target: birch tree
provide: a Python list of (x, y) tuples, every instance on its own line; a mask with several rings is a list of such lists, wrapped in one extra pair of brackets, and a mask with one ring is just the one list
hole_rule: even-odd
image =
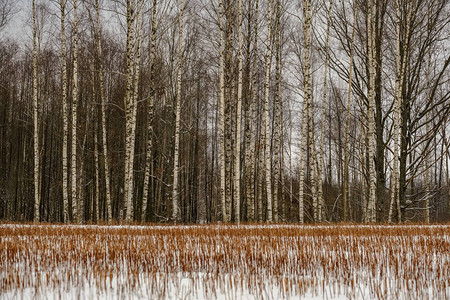
[(101, 33), (100, 10), (99, 0), (95, 0), (96, 18), (97, 46), (97, 53), (99, 64), (99, 82), (101, 109), (101, 118), (102, 138), (103, 160), (105, 176), (105, 186), (106, 208), (106, 219), (110, 224), (112, 220), (112, 210), (110, 180), (110, 170), (108, 157), (109, 157), (108, 149), (107, 136), (107, 124), (106, 120), (107, 108), (107, 104), (108, 100), (105, 96), (104, 71), (104, 67), (102, 45)]
[[(413, 12), (410, 19), (411, 34), (406, 38), (410, 38), (409, 51), (403, 54), (406, 61), (406, 67), (408, 71), (404, 75), (401, 109), (401, 123), (399, 169), (399, 194), (401, 207), (402, 221), (412, 217), (406, 215), (406, 211), (418, 206), (420, 201), (425, 199), (412, 196), (417, 193), (415, 182), (424, 170), (423, 166), (427, 155), (416, 155), (419, 151), (426, 154), (432, 146), (433, 136), (437, 134), (441, 125), (445, 123), (450, 112), (449, 98), (450, 94), (438, 92), (446, 89), (448, 68), (450, 64), (450, 54), (435, 51), (436, 47), (442, 47), (443, 35), (448, 24), (448, 20), (446, 16), (448, 1), (438, 0), (425, 2), (417, 1), (410, 1), (407, 5), (413, 5)], [(427, 114), (440, 111), (432, 116), (431, 131), (426, 129), (427, 119)], [(428, 71), (429, 77), (425, 79), (430, 62), (428, 55), (432, 55), (431, 75)]]
[(134, 13), (135, 4), (135, 0), (127, 0), (127, 43), (126, 50), (127, 48), (126, 67), (126, 84), (125, 107), (126, 122), (125, 165), (124, 190), (124, 201), (127, 211), (126, 220), (127, 222), (131, 221), (133, 178), (132, 170), (130, 170), (131, 158), (131, 146), (132, 139), (131, 135), (133, 131), (133, 116), (134, 106), (132, 94), (133, 72), (134, 50), (134, 29), (135, 11)]
[[(430, 171), (431, 163), (429, 158), (430, 154), (427, 150), (425, 154), (425, 158), (424, 183), (425, 188), (424, 199), (424, 222), (429, 224), (430, 220), (430, 204), (431, 192)], [(431, 132), (430, 117), (430, 113), (427, 113), (426, 116), (426, 130), (427, 132)]]
[[(177, 187), (179, 222), (254, 221), (288, 221), (299, 218), (302, 222), (342, 221), (438, 222), (448, 220), (447, 189), (449, 114), (448, 69), (450, 58), (446, 50), (449, 2), (444, 0), (416, 1), (396, 1), (374, 0), (368, 2), (304, 0), (302, 7), (279, 0), (263, 1), (219, 0), (206, 3), (192, 2), (195, 14), (188, 14), (189, 4), (184, 0), (182, 43), (182, 86), (178, 92), (179, 1), (114, 0), (110, 3), (98, 0), (58, 0), (30, 2), (29, 46), (23, 45), (11, 26), (0, 27), (0, 219), (17, 221), (70, 222), (102, 220), (168, 222), (173, 216), (174, 149), (177, 101), (179, 109)], [(116, 26), (104, 27), (109, 21), (102, 18), (111, 14), (123, 21), (123, 41), (117, 38)], [(300, 155), (303, 164), (301, 190), (297, 190)], [(55, 28), (48, 25), (52, 18), (59, 18)], [(271, 19), (270, 38), (268, 32), (268, 12)], [(299, 79), (298, 91), (291, 86)], [(289, 40), (283, 38), (288, 31), (292, 33)], [(314, 24), (320, 27), (314, 36)], [(289, 64), (297, 57), (299, 64)], [(19, 17), (13, 23), (22, 25)], [(323, 16), (315, 21), (315, 13)]]
[[(246, 160), (246, 189), (247, 211), (247, 220), (250, 222), (255, 220), (255, 183), (254, 185), (256, 169), (255, 163), (255, 151), (257, 139), (250, 140), (250, 137), (247, 137)], [(250, 95), (251, 99), (249, 99), (250, 103), (250, 109), (252, 113), (251, 122), (250, 136), (256, 136), (257, 120), (257, 111), (256, 107), (257, 103), (257, 65), (258, 33), (258, 24), (259, 0), (254, 0), (255, 4), (253, 26), (252, 46), (253, 66), (251, 89)], [(249, 36), (252, 34), (249, 31)], [(248, 21), (250, 24), (250, 19)]]
[(242, 101), (243, 79), (243, 34), (242, 30), (243, 14), (243, 5), (242, 0), (237, 0), (239, 1), (238, 6), (238, 92), (237, 99), (236, 122), (236, 126), (235, 157), (234, 178), (235, 208), (235, 220), (238, 224), (240, 221), (240, 174), (241, 166), (240, 168), (241, 128), (241, 121)]
[(40, 199), (39, 176), (40, 168), (39, 145), (39, 139), (38, 116), (38, 85), (37, 70), (38, 66), (37, 61), (37, 32), (36, 11), (36, 7), (35, 0), (33, 0), (32, 3), (33, 34), (33, 49), (32, 58), (33, 64), (32, 68), (33, 76), (33, 140), (34, 174), (34, 222), (40, 222)]
[(318, 215), (319, 211), (318, 210), (318, 194), (317, 196), (318, 188), (318, 167), (317, 154), (315, 142), (314, 126), (313, 113), (313, 104), (312, 97), (311, 95), (310, 106), (308, 112), (308, 142), (307, 140), (308, 145), (309, 163), (307, 171), (310, 173), (307, 179), (310, 183), (311, 189), (310, 187), (312, 201), (313, 215), (313, 219), (316, 223), (319, 219)]
[(135, 140), (137, 105), (137, 88), (139, 75), (140, 53), (140, 49), (142, 41), (142, 24), (143, 0), (138, 1), (137, 24), (137, 36), (135, 36), (136, 11), (136, 4), (135, 0), (127, 0), (127, 51), (126, 92), (125, 99), (126, 121), (126, 154), (125, 159), (124, 202), (126, 206), (126, 215), (125, 219), (128, 223), (132, 221), (134, 213), (133, 204), (134, 180), (134, 162)]
[(234, 63), (233, 48), (234, 35), (233, 30), (235, 25), (234, 2), (230, 1), (226, 1), (225, 12), (226, 21), (225, 30), (225, 47), (224, 51), (225, 81), (224, 89), (225, 93), (225, 126), (224, 128), (225, 136), (224, 140), (225, 144), (225, 204), (228, 221), (232, 221), (233, 191), (232, 187), (233, 185), (233, 140), (234, 136), (233, 119), (234, 121), (233, 111), (235, 107), (235, 79), (232, 72)]
[(396, 0), (396, 50), (395, 55), (396, 77), (395, 85), (394, 104), (393, 133), (394, 148), (393, 149), (393, 166), (391, 182), (391, 197), (388, 221), (392, 222), (393, 213), (395, 204), (397, 207), (397, 219), (399, 223), (401, 220), (401, 211), (399, 193), (399, 156), (400, 148), (399, 150), (400, 126), (402, 124), (401, 115), (403, 84), (406, 68), (406, 59), (404, 55), (403, 60), (401, 53), (407, 53), (409, 48), (408, 39), (410, 32), (410, 21), (412, 14), (413, 3), (410, 5), (406, 22), (406, 30), (405, 35), (404, 48), (401, 50), (401, 36), (402, 18), (400, 0)]
[(272, 223), (273, 219), (272, 194), (271, 179), (271, 144), (270, 133), (269, 110), (270, 77), (272, 57), (272, 0), (268, 0), (267, 17), (267, 45), (265, 57), (265, 72), (264, 95), (264, 109), (263, 122), (265, 130), (264, 142), (265, 146), (265, 180), (267, 195), (267, 221)]
[(130, 184), (128, 192), (126, 221), (130, 223), (133, 219), (134, 213), (133, 199), (134, 191), (134, 158), (136, 139), (137, 108), (138, 98), (138, 87), (140, 72), (140, 64), (142, 43), (143, 29), (143, 9), (144, 1), (142, 0), (138, 2), (137, 26), (137, 30), (135, 56), (132, 63), (132, 73), (135, 77), (132, 80), (134, 84), (132, 93), (130, 96), (132, 97), (131, 101), (132, 105), (132, 121), (130, 125), (131, 129), (130, 139), (129, 158), (129, 168)]
[(376, 222), (376, 182), (375, 184), (376, 177), (374, 157), (375, 155), (375, 119), (374, 115), (375, 105), (375, 79), (376, 73), (375, 64), (376, 64), (374, 55), (375, 49), (374, 16), (375, 4), (374, 0), (369, 0), (368, 5), (367, 23), (368, 45), (367, 49), (368, 55), (368, 69), (369, 73), (368, 96), (368, 149), (369, 171), (368, 169), (369, 191), (369, 197), (365, 219), (365, 222)]
[[(425, 146), (424, 157), (425, 162), (424, 179), (425, 192), (424, 199), (424, 222), (429, 224), (430, 220), (430, 198), (432, 197), (431, 186), (430, 174), (431, 172), (430, 168), (432, 163), (430, 158), (431, 154), (429, 150)], [(427, 111), (425, 115), (425, 121), (426, 125), (425, 126), (427, 136), (432, 132), (431, 117), (431, 111)], [(431, 53), (428, 53), (427, 65), (428, 65), (425, 76), (426, 83), (427, 81), (427, 86), (430, 85), (431, 61)], [(430, 90), (426, 94), (426, 102), (432, 102), (433, 100), (430, 96)]]
[(144, 178), (143, 195), (141, 215), (141, 221), (145, 221), (146, 219), (148, 196), (148, 189), (150, 182), (150, 178), (152, 166), (152, 156), (153, 134), (153, 121), (154, 99), (154, 82), (153, 84), (154, 76), (154, 67), (156, 52), (156, 35), (157, 31), (156, 24), (157, 0), (153, 0), (152, 14), (151, 19), (151, 26), (150, 49), (150, 79), (149, 88), (150, 90), (148, 103), (147, 126), (147, 143), (146, 147), (145, 170)]
[(174, 222), (179, 222), (180, 220), (179, 195), (178, 188), (179, 158), (180, 123), (181, 105), (182, 72), (183, 58), (182, 46), (183, 38), (183, 22), (184, 0), (180, 0), (178, 44), (177, 81), (176, 106), (175, 117), (176, 117), (175, 128), (174, 160), (173, 183), (172, 206), (172, 218)]
[(229, 222), (229, 216), (227, 215), (225, 195), (226, 181), (225, 156), (225, 65), (224, 56), (225, 46), (223, 22), (223, 0), (219, 0), (219, 28), (220, 34), (219, 57), (220, 79), (220, 94), (219, 98), (220, 106), (220, 146), (219, 144), (220, 152), (219, 158), (220, 162), (220, 198), (222, 218), (223, 222)]
[(345, 223), (348, 219), (348, 214), (349, 182), (349, 145), (351, 108), (352, 86), (352, 74), (354, 59), (353, 55), (354, 51), (354, 44), (355, 34), (357, 15), (357, 6), (358, 5), (354, 4), (353, 13), (353, 21), (351, 39), (350, 52), (349, 75), (347, 93), (347, 100), (346, 123), (345, 127), (344, 148), (344, 155), (343, 178), (343, 189), (342, 193), (343, 199), (343, 219)]
[(78, 9), (78, 4), (77, 0), (73, 0), (74, 20), (73, 45), (73, 69), (72, 104), (72, 118), (71, 129), (72, 133), (71, 150), (71, 184), (72, 206), (72, 210), (75, 222), (80, 223), (81, 221), (80, 200), (78, 199), (77, 172), (77, 134), (78, 92), (78, 17), (77, 13)]
[(281, 100), (281, 41), (280, 37), (281, 33), (281, 0), (276, 0), (276, 16), (275, 47), (275, 56), (276, 60), (275, 67), (275, 91), (274, 108), (273, 151), (273, 171), (274, 179), (273, 202), (273, 218), (274, 222), (278, 222), (278, 208), (280, 169), (280, 140), (282, 119), (281, 114), (282, 107)]
[(68, 189), (68, 122), (67, 99), (67, 52), (66, 47), (65, 24), (65, 0), (60, 0), (60, 12), (61, 30), (60, 34), (61, 36), (60, 40), (61, 44), (61, 59), (62, 63), (61, 70), (61, 88), (62, 106), (63, 128), (62, 163), (62, 172), (63, 180), (62, 184), (63, 192), (63, 212), (64, 222), (69, 222), (69, 212)]
[[(95, 217), (96, 222), (99, 222), (100, 218), (100, 211), (99, 204), (100, 190), (99, 186), (100, 182), (99, 160), (98, 145), (98, 122), (95, 123), (94, 136), (94, 157), (95, 179), (95, 203), (92, 203), (91, 208), (92, 221)], [(94, 211), (94, 207), (95, 205), (95, 209)]]
[(311, 0), (303, 0), (303, 7), (304, 23), (303, 27), (304, 35), (304, 42), (305, 46), (304, 53), (303, 86), (304, 92), (302, 122), (302, 134), (301, 147), (299, 157), (299, 167), (300, 171), (299, 180), (299, 222), (304, 224), (304, 191), (305, 185), (304, 181), (305, 177), (305, 158), (307, 150), (307, 141), (309, 112), (311, 104), (311, 89), (310, 58), (310, 38), (311, 16)]
[(329, 50), (329, 42), (330, 24), (331, 14), (333, 2), (330, 0), (329, 3), (329, 7), (327, 11), (327, 22), (325, 44), (325, 56), (324, 69), (323, 92), (322, 97), (321, 120), (320, 140), (319, 145), (319, 155), (317, 159), (317, 174), (316, 178), (317, 182), (317, 207), (315, 215), (317, 216), (316, 221), (321, 222), (324, 216), (324, 210), (323, 183), (322, 174), (323, 176), (323, 165), (324, 147), (325, 125), (327, 94), (327, 76), (328, 72)]

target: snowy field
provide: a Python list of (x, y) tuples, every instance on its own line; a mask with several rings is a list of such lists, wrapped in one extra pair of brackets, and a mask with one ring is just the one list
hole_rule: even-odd
[(269, 225), (142, 226), (18, 225), (14, 224), (0, 224), (0, 299), (450, 299), (450, 225), (372, 226), (368, 225), (323, 226)]

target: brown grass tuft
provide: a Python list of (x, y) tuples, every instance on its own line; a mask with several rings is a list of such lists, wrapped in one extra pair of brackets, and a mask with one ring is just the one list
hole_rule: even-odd
[(329, 226), (265, 225), (153, 226), (112, 226), (40, 225), (0, 224), (0, 296), (27, 296), (30, 292), (34, 296), (46, 298), (50, 292), (55, 297), (93, 297), (97, 295), (153, 298), (208, 299), (225, 296), (229, 300), (251, 295), (257, 299), (274, 299), (310, 296), (389, 299), (450, 299), (450, 225), (421, 226), (351, 225)]

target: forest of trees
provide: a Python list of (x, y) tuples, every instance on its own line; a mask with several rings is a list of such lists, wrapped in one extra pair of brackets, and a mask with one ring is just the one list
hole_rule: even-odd
[(39, 0), (0, 0), (0, 220), (47, 222), (166, 222), (189, 223), (235, 222), (449, 222), (450, 213), (450, 2), (445, 0)]

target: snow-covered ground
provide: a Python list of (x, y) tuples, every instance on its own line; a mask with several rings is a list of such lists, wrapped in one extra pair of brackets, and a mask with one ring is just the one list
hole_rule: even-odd
[(339, 226), (327, 225), (310, 226), (288, 225), (239, 225), (143, 226), (46, 225), (0, 224), (0, 299), (368, 299), (450, 299), (450, 225), (404, 225), (400, 226), (344, 225)]

